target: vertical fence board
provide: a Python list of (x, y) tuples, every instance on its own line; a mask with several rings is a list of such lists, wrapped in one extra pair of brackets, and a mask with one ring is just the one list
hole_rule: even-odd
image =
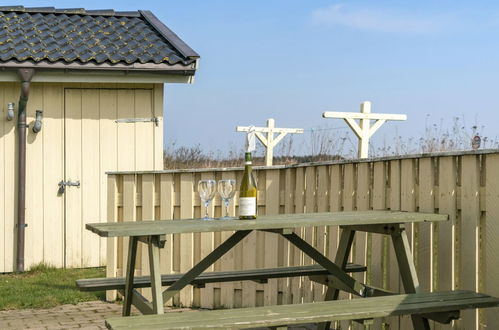
[[(275, 215), (279, 213), (279, 190), (280, 186), (279, 181), (280, 175), (278, 170), (272, 170), (270, 169), (266, 171), (265, 189), (266, 193), (266, 215)], [(265, 245), (265, 259), (264, 263), (266, 268), (272, 268), (277, 267), (279, 242), (276, 234), (272, 233), (264, 233)], [(265, 305), (276, 305), (278, 301), (278, 279), (269, 279), (267, 285), (264, 286), (264, 293)]]
[[(485, 250), (485, 260), (484, 267), (480, 270), (485, 273), (485, 278), (484, 282), (485, 292), (494, 296), (499, 297), (499, 282), (497, 279), (499, 272), (499, 250), (497, 246), (499, 239), (499, 154), (486, 155), (485, 171), (486, 195), (486, 217), (485, 228), (482, 228), (484, 235), (482, 238), (482, 246)], [(486, 309), (486, 323), (490, 329), (499, 324), (499, 314), (496, 309)]]
[[(439, 158), (439, 168), (438, 175), (439, 193), (438, 197), (439, 201), (439, 213), (448, 214), (450, 219), (448, 222), (436, 224), (434, 238), (437, 242), (435, 257), (437, 266), (433, 273), (435, 291), (442, 290), (452, 290), (456, 288), (456, 282), (455, 243), (457, 215), (457, 193), (456, 186), (457, 174), (456, 161), (455, 157), (450, 156)], [(451, 329), (450, 325), (435, 324), (437, 329)]]
[[(234, 308), (234, 294), (235, 282), (228, 282), (220, 284), (221, 290), (221, 303), (224, 308)], [(235, 250), (237, 246), (226, 253), (221, 259), (220, 267), (222, 271), (234, 270), (236, 265), (235, 260)], [(235, 231), (229, 232), (221, 232), (221, 240), (222, 242), (229, 238)], [(230, 175), (226, 172), (222, 172), (222, 179), (234, 178), (234, 176)], [(248, 251), (248, 253), (253, 253), (253, 251)], [(213, 179), (213, 173), (212, 176)]]
[[(180, 219), (189, 219), (193, 218), (194, 181), (194, 175), (191, 173), (180, 173)], [(184, 273), (191, 269), (193, 265), (193, 234), (191, 233), (180, 235), (180, 251), (178, 251), (180, 255), (180, 271)], [(193, 290), (191, 286), (188, 286), (180, 291), (180, 304), (183, 306), (190, 306), (193, 298)]]
[[(375, 286), (388, 289), (387, 275), (388, 269), (387, 261), (388, 255), (388, 237), (378, 234), (372, 234), (372, 244), (371, 249), (372, 257), (370, 261), (367, 265), (368, 269), (367, 273), (368, 277), (368, 282)], [(386, 192), (387, 188), (386, 183), (386, 173), (387, 167), (385, 162), (382, 161), (373, 163), (372, 205), (374, 210), (382, 210), (386, 209), (386, 200), (387, 196)], [(387, 318), (380, 320), (375, 320), (374, 327), (376, 329), (381, 328), (382, 324), (387, 322)]]
[[(325, 212), (329, 211), (329, 189), (330, 185), (328, 167), (324, 166), (318, 166), (317, 169), (317, 182), (318, 180), (317, 189), (317, 212)], [(323, 225), (322, 227), (316, 227), (316, 241), (317, 239), (316, 247), (319, 251), (325, 255), (326, 251), (326, 229)], [(314, 301), (323, 301), (325, 291), (325, 287), (316, 283), (314, 291)]]
[[(478, 265), (479, 221), (480, 217), (479, 200), (479, 156), (472, 155), (462, 156), (461, 181), (461, 231), (460, 254), (462, 258), (460, 263), (461, 269), (461, 288), (469, 290), (478, 290)], [(478, 319), (477, 315), (478, 311), (472, 310), (461, 311), (462, 319), (462, 326), (466, 329), (474, 329), (478, 327)]]
[[(431, 233), (432, 223), (422, 223), (418, 225), (418, 235), (415, 246), (416, 246), (416, 257), (415, 262), (421, 289), (423, 291), (430, 291), (432, 287), (431, 280), (432, 282), (432, 246)], [(419, 192), (419, 211), (422, 212), (435, 213), (434, 192), (434, 175), (433, 158), (421, 158), (419, 161)]]
[[(389, 174), (390, 172), (389, 181), (389, 193), (388, 197), (390, 210), (400, 210), (401, 198), (401, 167), (400, 160), (393, 160), (389, 162)], [(396, 256), (390, 239), (389, 245), (388, 268), (388, 278), (389, 290), (396, 292), (402, 292), (400, 285), (400, 277)], [(398, 330), (400, 327), (400, 319), (393, 317), (389, 319), (390, 329)]]
[[(400, 198), (400, 209), (404, 211), (408, 211), (412, 212), (416, 211), (416, 186), (415, 159), (403, 159), (401, 163)], [(418, 261), (417, 249), (416, 247), (418, 242), (417, 238), (419, 226), (411, 223), (410, 225), (406, 225), (406, 230), (410, 245), (412, 254), (414, 259)], [(400, 319), (400, 328), (405, 329), (409, 328), (413, 325), (410, 316), (402, 316)]]
[[(284, 170), (285, 174), (284, 202), (284, 214), (290, 214), (295, 212), (294, 196), (295, 192), (295, 169), (290, 168)], [(299, 279), (295, 278), (286, 278), (286, 289), (284, 293), (283, 301), (288, 304), (293, 303), (293, 295), (292, 288), (299, 285)], [(294, 246), (286, 240), (285, 243), (285, 247), (283, 247), (287, 249), (287, 265), (291, 266), (295, 266), (295, 258), (296, 250)]]
[[(315, 212), (315, 205), (316, 207), (315, 199), (316, 185), (317, 181), (316, 174), (316, 167), (310, 166), (305, 168), (305, 213), (311, 213)], [(303, 294), (304, 302), (313, 302), (314, 284), (308, 277), (303, 277)], [(314, 246), (314, 227), (306, 227), (302, 229), (302, 231), (304, 240), (311, 245)], [(311, 258), (304, 254), (303, 263), (305, 265), (309, 265), (315, 262)]]
[[(330, 173), (329, 200), (329, 212), (337, 212), (342, 211), (343, 207), (342, 200), (342, 180), (341, 165), (332, 165), (329, 167)], [(333, 261), (336, 254), (339, 236), (339, 230), (337, 226), (329, 226), (326, 228), (327, 232), (327, 256)]]
[[(356, 164), (350, 163), (344, 165), (343, 182), (343, 198), (342, 202), (344, 211), (351, 211), (355, 210), (356, 206)], [(351, 253), (348, 260), (351, 262), (353, 261), (353, 256), (356, 255), (357, 249), (356, 243), (357, 242), (355, 237), (353, 244)], [(340, 323), (342, 329), (351, 327), (352, 321), (341, 321)], [(351, 299), (353, 295), (340, 292), (339, 299)], [(355, 235), (356, 237), (360, 234), (357, 231)]]
[[(305, 171), (303, 167), (298, 167), (300, 168), (296, 168), (295, 175), (295, 191), (294, 195), (295, 213), (304, 213), (304, 200), (305, 178)], [(293, 292), (293, 303), (299, 303), (303, 302), (303, 298), (304, 290), (303, 284), (304, 280), (302, 276), (294, 279)], [(294, 265), (302, 265), (303, 259), (303, 252), (294, 247)], [(293, 231), (298, 235), (302, 236), (303, 228), (297, 228)]]
[[(123, 221), (136, 221), (136, 176), (132, 174), (128, 174), (123, 176)], [(123, 275), (125, 275), (127, 270), (126, 268), (128, 255), (128, 245), (129, 239), (125, 237), (123, 239), (122, 267), (123, 271)]]
[[(165, 173), (160, 175), (160, 202), (160, 220), (172, 220), (174, 211), (173, 212), (174, 206), (174, 183), (173, 174)], [(168, 274), (173, 273), (173, 235), (166, 235), (166, 240), (164, 249), (160, 249), (161, 271), (164, 274)], [(171, 305), (171, 301), (167, 303)]]
[[(149, 221), (154, 220), (155, 216), (155, 202), (154, 198), (155, 192), (155, 181), (154, 174), (141, 174), (142, 180), (142, 187), (141, 216), (141, 221)], [(149, 259), (148, 250), (145, 244), (142, 243), (142, 252), (141, 269), (143, 275), (150, 274)], [(143, 295), (149, 299), (152, 297), (150, 289), (143, 290), (146, 294)]]
[[(370, 209), (370, 187), (371, 183), (370, 178), (370, 163), (359, 163), (357, 169), (356, 202), (356, 210), (363, 211)], [(365, 232), (356, 232), (355, 243), (356, 249), (353, 258), (354, 263), (363, 265), (367, 265), (368, 253), (368, 237), (372, 235)], [(367, 274), (363, 272), (361, 273), (357, 273), (352, 276), (362, 283), (366, 283)], [(364, 329), (367, 327), (359, 323), (354, 323), (353, 325), (355, 329)]]

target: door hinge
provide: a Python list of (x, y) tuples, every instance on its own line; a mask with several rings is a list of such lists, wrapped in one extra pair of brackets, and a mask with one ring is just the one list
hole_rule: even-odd
[(115, 120), (116, 123), (128, 123), (145, 122), (153, 122), (157, 127), (159, 124), (159, 118), (157, 117), (153, 117), (151, 118), (128, 118)]

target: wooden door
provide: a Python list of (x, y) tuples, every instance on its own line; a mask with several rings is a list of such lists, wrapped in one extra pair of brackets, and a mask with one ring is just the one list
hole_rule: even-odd
[(155, 169), (155, 144), (163, 142), (155, 140), (155, 130), (160, 129), (152, 122), (127, 122), (127, 119), (154, 117), (153, 96), (153, 89), (65, 89), (65, 168), (64, 181), (79, 182), (79, 186), (67, 186), (64, 193), (65, 205), (65, 259), (66, 267), (84, 267), (105, 265), (106, 242), (84, 228), (86, 223), (107, 221), (106, 216), (106, 172), (120, 170), (127, 171)]

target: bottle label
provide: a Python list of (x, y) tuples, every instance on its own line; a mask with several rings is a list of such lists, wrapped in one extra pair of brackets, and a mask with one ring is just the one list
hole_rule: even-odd
[(239, 200), (239, 215), (242, 216), (255, 216), (256, 214), (256, 197), (241, 197)]

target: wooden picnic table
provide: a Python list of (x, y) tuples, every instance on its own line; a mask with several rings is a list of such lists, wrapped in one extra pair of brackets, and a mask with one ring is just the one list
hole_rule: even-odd
[[(251, 232), (255, 230), (275, 233), (282, 236), (321, 266), (327, 270), (328, 275), (316, 276), (310, 279), (328, 285), (325, 300), (337, 300), (340, 290), (362, 297), (368, 297), (392, 294), (381, 289), (372, 287), (360, 282), (347, 273), (346, 268), (354, 237), (356, 231), (385, 234), (391, 236), (405, 293), (419, 293), (419, 284), (407, 236), (403, 226), (407, 223), (447, 221), (449, 216), (440, 214), (396, 211), (353, 211), (351, 212), (337, 212), (294, 214), (285, 214), (269, 216), (262, 216), (254, 220), (214, 220), (208, 221), (197, 219), (174, 221), (153, 221), (101, 223), (87, 224), (86, 228), (102, 237), (129, 237), (128, 255), (124, 295), (123, 316), (129, 316), (132, 303), (145, 314), (163, 314), (163, 301), (168, 301), (183, 288), (193, 282), (201, 273), (218, 260)], [(211, 232), (222, 232), (224, 231), (235, 231), (227, 240), (222, 243), (163, 292), (161, 283), (159, 249), (164, 246), (165, 235), (172, 234)], [(342, 229), (337, 254), (333, 262), (293, 232), (293, 228), (308, 227), (313, 226), (340, 226)], [(149, 253), (150, 279), (152, 294), (151, 304), (134, 288), (134, 272), (138, 241), (147, 244)], [(415, 329), (429, 329), (428, 319), (415, 314), (412, 318)], [(324, 329), (328, 324), (322, 324)]]

